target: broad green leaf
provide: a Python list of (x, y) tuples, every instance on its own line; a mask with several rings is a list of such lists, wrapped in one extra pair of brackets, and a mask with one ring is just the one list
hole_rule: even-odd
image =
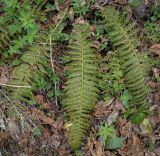
[(128, 103), (130, 99), (131, 101), (132, 97), (128, 91), (129, 90), (125, 90), (121, 96), (120, 98), (122, 102), (122, 103), (127, 110), (129, 107)]
[(37, 137), (41, 136), (41, 132), (40, 127), (39, 129), (38, 127), (34, 129), (33, 134), (33, 135)]
[(123, 145), (123, 141), (125, 140), (121, 137), (114, 137), (110, 139), (106, 142), (105, 148), (108, 149), (118, 149), (122, 147)]
[(105, 125), (100, 127), (99, 134), (102, 138), (104, 142), (104, 145), (106, 141), (111, 138), (116, 136), (116, 131), (112, 125), (108, 125), (106, 122)]

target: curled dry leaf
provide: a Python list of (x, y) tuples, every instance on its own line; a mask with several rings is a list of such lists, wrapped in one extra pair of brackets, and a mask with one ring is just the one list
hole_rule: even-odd
[(160, 44), (155, 44), (150, 47), (151, 52), (160, 56)]
[(59, 136), (55, 134), (54, 133), (51, 137), (51, 144), (54, 146), (56, 147), (54, 148), (58, 148), (60, 145), (61, 141), (60, 136)]

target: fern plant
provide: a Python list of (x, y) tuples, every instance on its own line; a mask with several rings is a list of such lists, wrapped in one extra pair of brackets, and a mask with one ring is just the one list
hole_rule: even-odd
[(21, 64), (15, 68), (10, 77), (11, 79), (10, 83), (8, 84), (16, 87), (9, 87), (11, 98), (12, 100), (16, 100), (30, 103), (33, 102), (34, 96), (32, 92), (34, 90), (34, 86), (32, 82), (32, 78), (33, 79), (37, 76), (39, 76), (43, 74), (45, 74), (44, 66), (48, 65), (47, 64), (47, 60), (49, 53), (46, 48), (48, 46), (45, 46), (40, 43), (44, 43), (45, 39), (42, 36), (44, 35), (41, 35), (41, 40), (40, 40), (35, 43), (22, 55), (20, 59), (22, 62), (22, 64)]
[(3, 24), (1, 27), (0, 25), (0, 54), (2, 54), (2, 50), (3, 51), (9, 47), (10, 45), (10, 41), (14, 38), (14, 34), (10, 33), (8, 29), (7, 30)]
[(72, 39), (69, 47), (70, 47), (71, 51), (70, 53), (71, 63), (69, 63), (68, 68), (69, 75), (65, 92), (64, 105), (66, 110), (68, 114), (71, 125), (69, 129), (69, 143), (72, 148), (75, 149), (79, 147), (84, 136), (86, 132), (90, 125), (90, 113), (93, 109), (97, 100), (98, 95), (97, 82), (97, 77), (96, 79), (97, 71), (97, 61), (94, 49), (92, 49), (93, 44), (89, 38), (91, 34), (89, 28), (88, 24), (78, 24), (74, 26), (74, 30), (72, 35)]
[(136, 37), (136, 33), (135, 24), (131, 22), (130, 22), (129, 18), (124, 16), (120, 15), (120, 12), (116, 11), (113, 7), (107, 7), (103, 14), (104, 14), (105, 22), (108, 32), (111, 43), (112, 42), (118, 57), (120, 61), (121, 68), (123, 72), (123, 76), (125, 80), (126, 86), (129, 91), (131, 94), (132, 98), (130, 102), (131, 106), (137, 107), (138, 108), (142, 106), (147, 106), (147, 101), (148, 89), (146, 83), (145, 76), (143, 68), (140, 63), (140, 60), (136, 51), (137, 42)]
[(11, 99), (20, 102), (32, 103), (31, 104), (35, 103), (33, 91), (38, 89), (37, 87), (36, 80), (43, 77), (48, 74), (46, 70), (49, 64), (50, 60), (49, 58), (51, 53), (53, 49), (52, 49), (55, 44), (59, 44), (57, 42), (57, 38), (58, 36), (55, 37), (55, 33), (56, 35), (62, 32), (62, 31), (64, 27), (63, 22), (66, 12), (67, 11), (65, 11), (62, 18), (57, 24), (53, 23), (50, 27), (44, 30), (41, 30), (40, 32), (37, 36), (38, 39), (33, 43), (33, 45), (28, 48), (20, 58), (20, 59), (22, 63), (15, 68), (11, 74), (10, 79), (11, 79), (7, 85), (10, 92)]

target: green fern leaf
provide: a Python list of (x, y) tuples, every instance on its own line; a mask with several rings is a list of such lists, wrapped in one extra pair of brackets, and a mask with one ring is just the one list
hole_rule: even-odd
[[(32, 104), (35, 103), (33, 92), (33, 91), (37, 90), (36, 86), (37, 85), (33, 83), (40, 77), (45, 77), (47, 73), (46, 74), (45, 68), (49, 65), (50, 59), (49, 60), (50, 54), (50, 48), (55, 45), (56, 41), (54, 37), (55, 34), (61, 30), (62, 32), (62, 27), (58, 24), (62, 23), (62, 19), (57, 25), (53, 23), (50, 27), (45, 30), (41, 30), (39, 34), (37, 35), (37, 39), (24, 53), (20, 58), (22, 62), (21, 64), (17, 66), (11, 74), (10, 79), (11, 79), (8, 84), (8, 89), (10, 92), (11, 99), (18, 102), (24, 102)], [(52, 45), (49, 44), (50, 40), (54, 41), (53, 42)]]
[(131, 103), (134, 106), (146, 105), (147, 103), (148, 89), (147, 87), (143, 69), (140, 63), (139, 57), (136, 51), (137, 42), (136, 38), (136, 34), (137, 30), (135, 28), (135, 23), (131, 22), (130, 22), (129, 18), (122, 15), (112, 7), (107, 7), (103, 14), (104, 14), (105, 22), (108, 31), (109, 37), (114, 47), (117, 52), (117, 55), (120, 61), (121, 67), (123, 71), (125, 82), (126, 80), (126, 86), (132, 96)]
[(91, 34), (89, 28), (88, 24), (79, 24), (75, 25), (74, 30), (72, 36), (72, 40), (69, 46), (71, 50), (70, 54), (71, 62), (68, 66), (68, 71), (70, 74), (68, 78), (67, 84), (65, 92), (65, 96), (64, 103), (66, 110), (68, 113), (71, 124), (70, 128), (69, 129), (69, 143), (73, 149), (75, 149), (79, 147), (84, 136), (86, 132), (90, 125), (90, 113), (93, 109), (97, 100), (98, 95), (97, 82), (97, 77), (96, 79), (97, 71), (97, 61), (95, 53), (93, 49), (92, 50), (93, 44), (89, 38)]
[(15, 86), (20, 86), (18, 87), (8, 87), (8, 89), (10, 92), (11, 99), (17, 101), (21, 101), (29, 103), (32, 103), (32, 101), (34, 98), (34, 96), (32, 92), (35, 89), (33, 84), (32, 81), (32, 80), (38, 76), (41, 76), (45, 74), (45, 72), (44, 68), (47, 64), (49, 55), (49, 48), (47, 44), (45, 44), (46, 40), (46, 34), (41, 32), (41, 40), (40, 40), (36, 42), (30, 47), (28, 49), (21, 57), (22, 64), (21, 64), (14, 69), (10, 77), (11, 79), (8, 85)]
[(11, 40), (14, 38), (14, 34), (11, 34), (9, 30), (4, 27), (6, 26), (1, 27), (3, 26), (0, 26), (0, 53), (1, 55), (2, 51), (9, 47), (10, 45)]

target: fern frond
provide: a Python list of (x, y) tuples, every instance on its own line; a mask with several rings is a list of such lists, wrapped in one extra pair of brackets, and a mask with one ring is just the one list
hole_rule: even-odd
[(0, 53), (3, 53), (1, 52), (10, 46), (10, 43), (13, 38), (14, 38), (14, 34), (11, 34), (9, 30), (7, 28), (0, 26)]
[[(21, 56), (22, 64), (21, 64), (15, 68), (15, 69), (10, 76), (11, 80), (8, 85), (21, 86), (23, 87), (12, 88), (9, 87), (11, 98), (13, 100), (26, 102), (30, 103), (33, 101), (29, 101), (35, 98), (32, 92), (34, 90), (34, 86), (33, 85), (32, 80), (38, 76), (45, 74), (44, 66), (48, 65), (47, 64), (47, 59), (49, 56), (49, 47), (47, 50), (47, 45), (42, 44), (44, 41), (44, 44), (46, 40), (45, 37), (46, 37), (41, 31), (41, 40), (39, 39), (40, 40), (36, 42), (30, 47), (29, 47), (27, 51)], [(25, 87), (22, 86), (31, 86), (31, 88)]]
[[(64, 17), (58, 22), (57, 26), (55, 23), (46, 29), (40, 31), (36, 38), (37, 38), (35, 42), (28, 48), (20, 58), (22, 62), (21, 64), (17, 66), (11, 74), (10, 78), (11, 78), (8, 85), (8, 89), (10, 92), (11, 99), (20, 102), (32, 103), (31, 104), (35, 103), (33, 92), (34, 91), (38, 89), (35, 83), (38, 78), (39, 80), (39, 77), (45, 77), (47, 74), (45, 69), (48, 67), (50, 61), (49, 56), (50, 58), (50, 51), (56, 43), (55, 34), (56, 34), (63, 30), (62, 26), (58, 26), (63, 22)], [(53, 42), (51, 46), (50, 40)], [(10, 87), (12, 86), (20, 86), (18, 87)]]
[(135, 23), (131, 22), (129, 18), (122, 15), (112, 7), (107, 7), (103, 14), (104, 14), (105, 22), (111, 42), (113, 43), (113, 45), (117, 52), (123, 72), (126, 83), (126, 86), (132, 95), (132, 97), (131, 104), (135, 106), (136, 105), (146, 105), (146, 101), (148, 92), (148, 87), (147, 89), (146, 81), (144, 75), (144, 71), (142, 68), (136, 49), (137, 44), (136, 35), (137, 30), (135, 28)]
[(72, 125), (70, 126), (69, 131), (69, 143), (73, 149), (75, 149), (79, 147), (84, 136), (86, 132), (90, 125), (90, 113), (93, 109), (97, 100), (98, 95), (97, 82), (97, 77), (96, 79), (97, 71), (97, 61), (95, 53), (93, 49), (92, 50), (93, 44), (89, 38), (91, 34), (89, 28), (88, 24), (78, 24), (74, 26), (74, 31), (72, 35), (72, 40), (70, 44), (70, 48), (71, 50), (70, 54), (71, 62), (68, 66), (68, 71), (70, 74), (68, 78), (65, 94), (64, 104), (67, 112), (69, 116), (69, 119)]

